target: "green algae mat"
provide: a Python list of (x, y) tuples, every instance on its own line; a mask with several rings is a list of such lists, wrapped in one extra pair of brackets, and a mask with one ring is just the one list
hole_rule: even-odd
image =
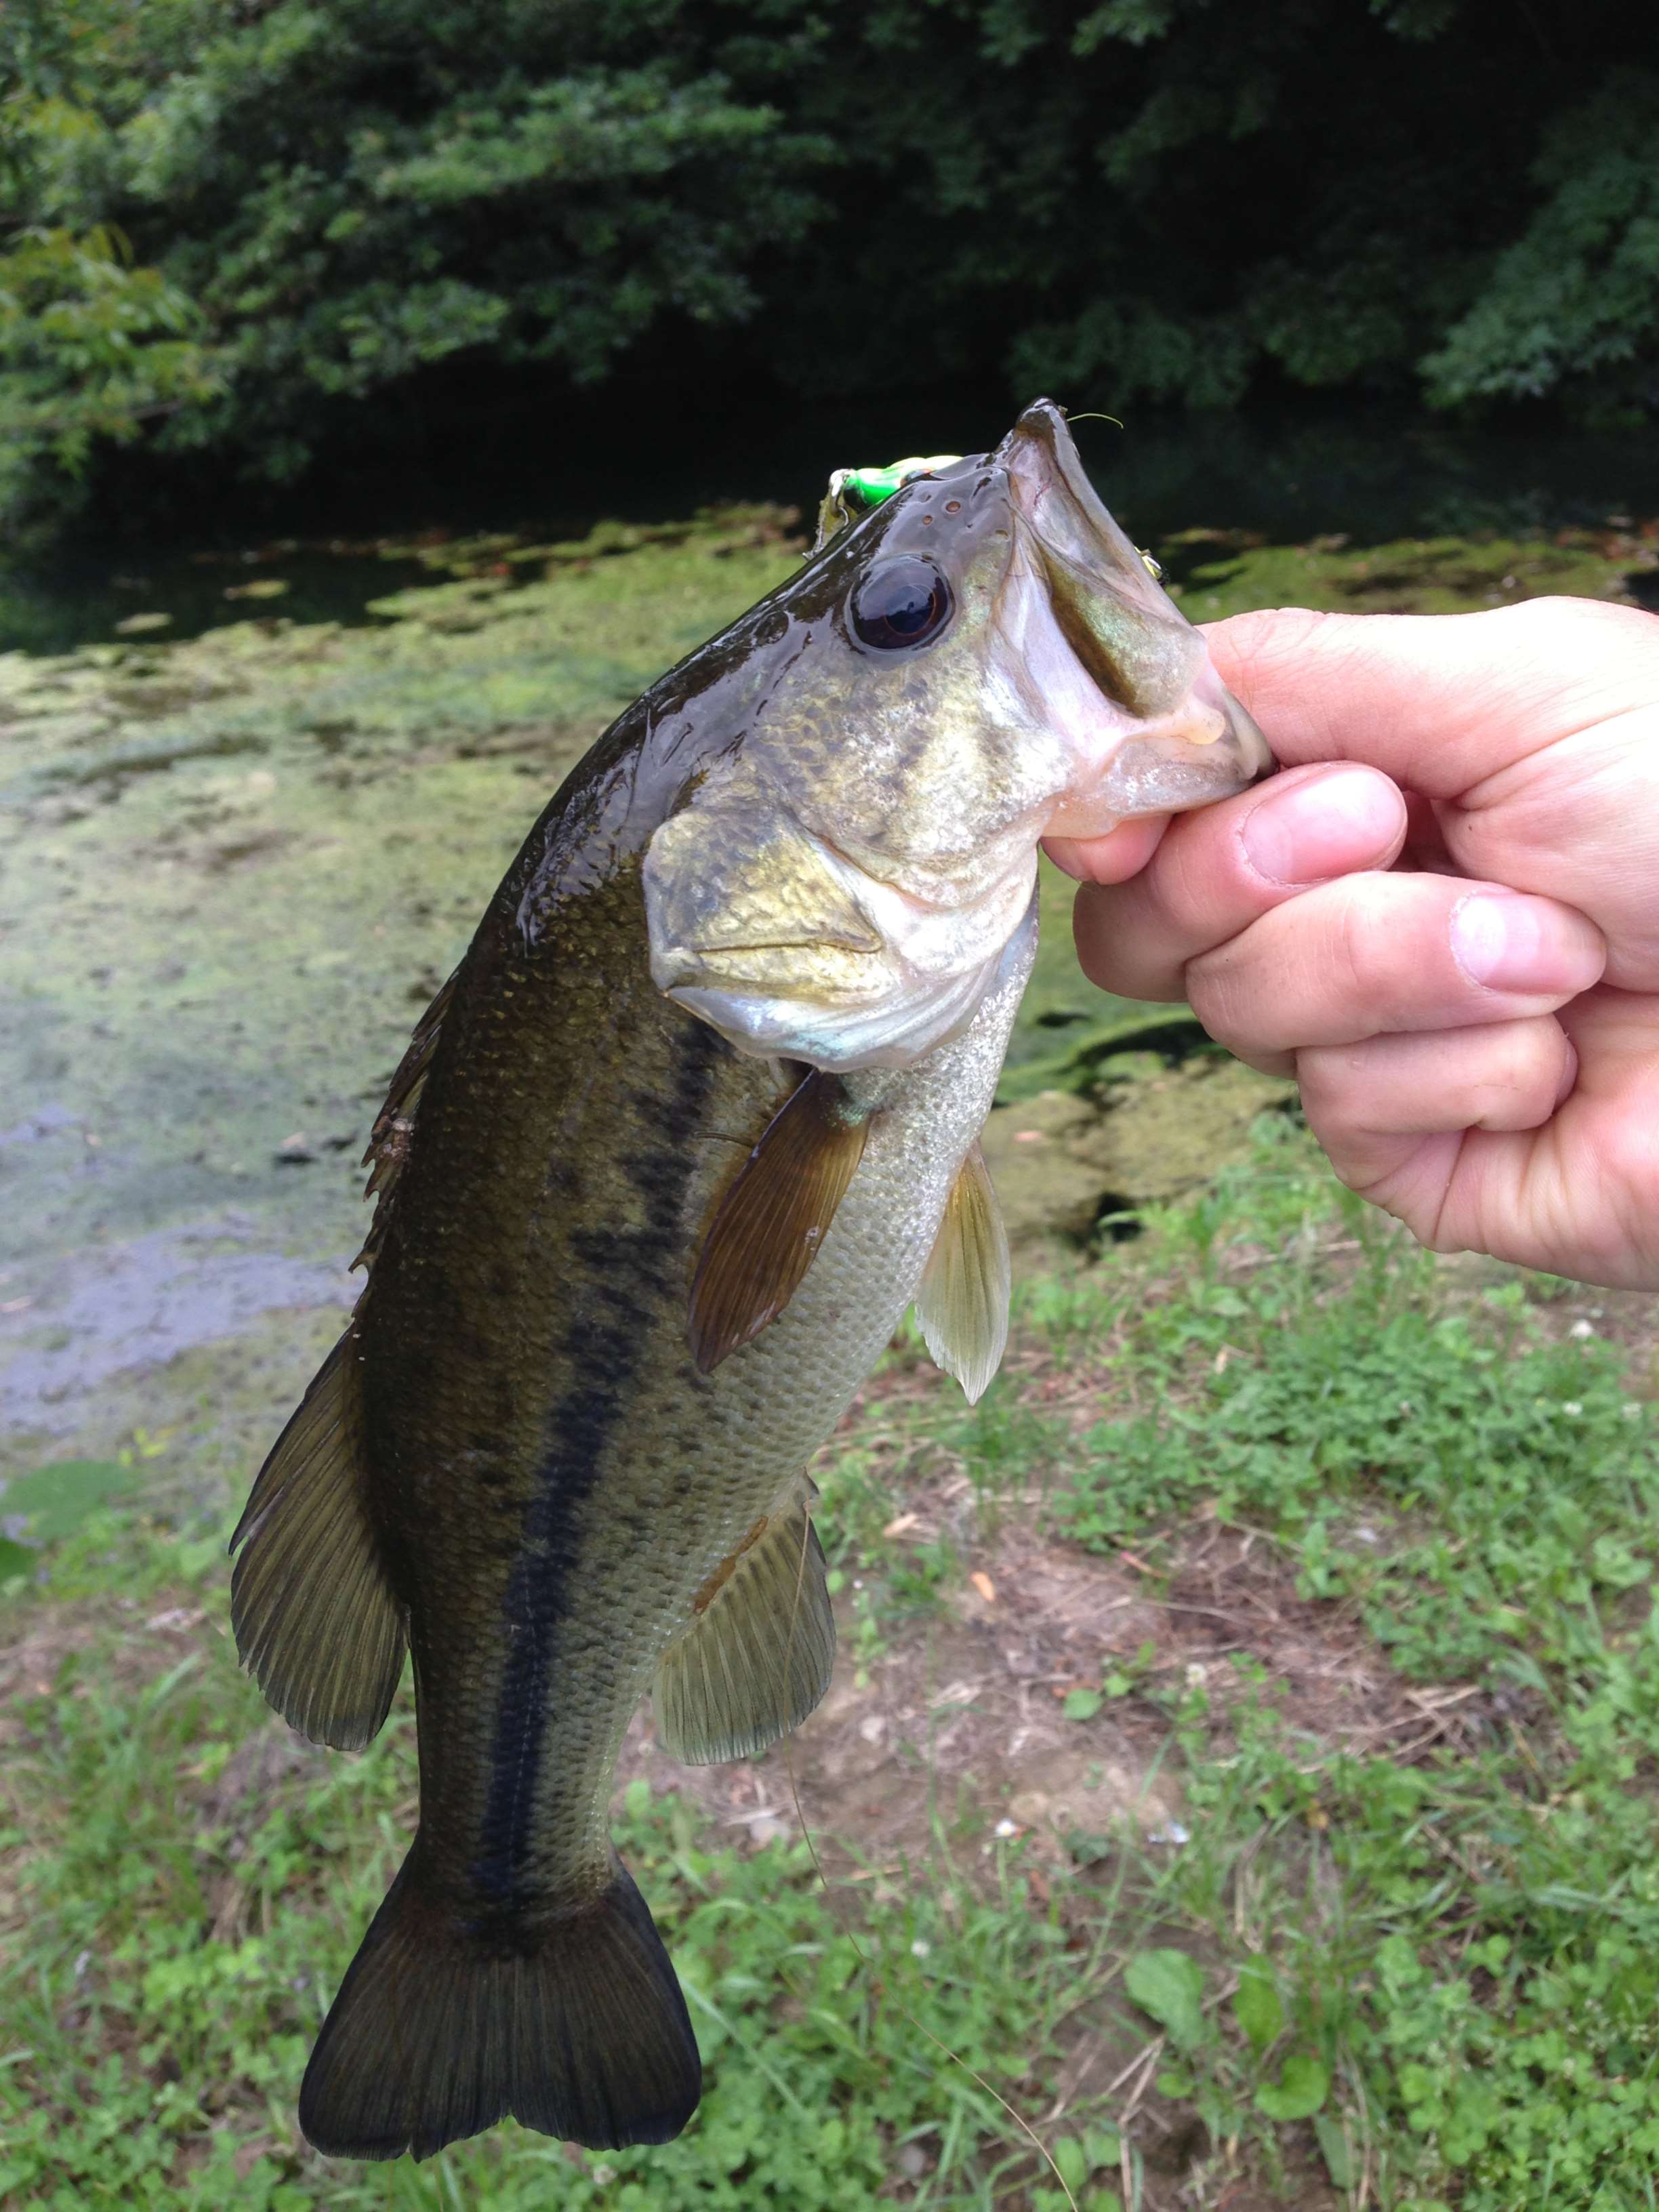
[[(602, 727), (666, 666), (778, 581), (800, 556), (788, 510), (722, 508), (653, 528), (605, 524), (579, 542), (533, 545), (505, 536), (396, 550), (396, 574), (428, 580), (369, 602), (356, 624), (285, 617), (282, 548), (223, 592), (243, 618), (170, 642), (163, 609), (139, 608), (109, 640), (58, 656), (0, 655), (0, 788), (5, 847), (0, 949), (0, 1376), (18, 1449), (103, 1454), (210, 1401), (235, 1452), (251, 1447), (350, 1294), (344, 1267), (361, 1230), (359, 1158), (374, 1111), (415, 1019), (462, 949), (478, 910), (549, 793)], [(1263, 546), (1237, 534), (1191, 530), (1161, 547), (1176, 587), (1199, 618), (1279, 601), (1426, 609), (1486, 605), (1543, 590), (1621, 595), (1654, 564), (1656, 543), (1634, 527), (1551, 539)], [(1012, 1054), (1004, 1097), (1018, 1103), (1053, 1090), (1121, 1102), (1127, 1075), (1177, 1060), (1197, 1040), (1179, 1015), (1103, 999), (1081, 980), (1071, 952), (1066, 882), (1046, 872), (1043, 951)], [(1088, 1227), (1076, 1175), (1054, 1206)], [(1115, 1201), (1160, 1188), (1143, 1166)]]

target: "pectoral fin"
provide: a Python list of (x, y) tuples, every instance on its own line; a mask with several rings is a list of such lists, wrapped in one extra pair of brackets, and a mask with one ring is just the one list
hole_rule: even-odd
[(370, 1742), (385, 1719), (402, 1671), (406, 1644), (403, 1613), (387, 1582), (368, 1504), (361, 1449), (355, 1334), (348, 1332), (318, 1374), (263, 1467), (230, 1544), (241, 1547), (232, 1580), (232, 1619), (239, 1654), (271, 1705), (302, 1735), (339, 1749), (358, 1749)]
[(706, 1374), (760, 1334), (784, 1309), (804, 1279), (863, 1155), (868, 1123), (849, 1118), (839, 1079), (817, 1071), (802, 1081), (773, 1119), (720, 1205), (706, 1237), (691, 1291), (689, 1318), (691, 1348), (698, 1368)]
[(998, 1370), (1006, 1343), (1012, 1279), (1008, 1243), (1000, 1204), (978, 1142), (969, 1151), (947, 1201), (939, 1233), (915, 1301), (915, 1310), (931, 1357), (939, 1366), (957, 1377), (970, 1403), (978, 1401)]
[(670, 1755), (687, 1764), (706, 1764), (755, 1755), (812, 1712), (829, 1686), (835, 1650), (835, 1626), (826, 1585), (824, 1554), (808, 1518), (811, 1486), (805, 1484), (799, 1495), (759, 1523), (744, 1546), (709, 1580), (695, 1626), (665, 1654), (652, 1692), (659, 1737)]

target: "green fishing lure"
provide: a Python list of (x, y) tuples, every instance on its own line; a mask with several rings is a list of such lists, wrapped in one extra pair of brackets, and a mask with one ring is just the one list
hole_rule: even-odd
[(828, 490), (820, 506), (813, 552), (820, 551), (840, 531), (878, 507), (912, 481), (957, 465), (961, 456), (940, 454), (929, 457), (912, 456), (884, 467), (870, 466), (836, 469), (830, 477)]

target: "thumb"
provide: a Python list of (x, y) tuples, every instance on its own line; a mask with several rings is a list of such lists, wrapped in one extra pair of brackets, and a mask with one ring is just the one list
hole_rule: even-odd
[(1284, 765), (1347, 758), (1380, 769), (1399, 784), (1434, 799), (1453, 799), (1545, 746), (1600, 720), (1659, 700), (1659, 619), (1636, 609), (1556, 597), (1462, 616), (1346, 616), (1295, 608), (1254, 611), (1206, 626), (1205, 635), (1218, 673), (1261, 725)]

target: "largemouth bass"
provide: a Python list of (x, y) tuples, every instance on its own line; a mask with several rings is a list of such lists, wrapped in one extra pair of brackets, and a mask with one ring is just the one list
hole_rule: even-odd
[(607, 1832), (612, 1773), (629, 1715), (649, 1690), (660, 1741), (690, 1762), (752, 1755), (809, 1713), (828, 1687), (835, 1636), (805, 1471), (914, 1300), (933, 1355), (976, 1395), (996, 1368), (1006, 1331), (1007, 1249), (977, 1145), (1035, 948), (1037, 839), (1227, 796), (1268, 763), (1261, 736), (1219, 684), (1202, 646), (1088, 486), (1059, 410), (1039, 401), (993, 453), (930, 465), (646, 693), (593, 747), (531, 831), (455, 974), (419, 1028), (374, 1130), (370, 1279), (351, 1322), (260, 1472), (233, 1544), (238, 1648), (274, 1706), (310, 1739), (359, 1749), (380, 1729), (410, 1652), (419, 1714), (420, 1826), (323, 2026), (301, 2087), (301, 2124), (319, 2149), (357, 2157), (425, 2156), (505, 2117), (596, 2148), (672, 2138), (698, 2102), (700, 2058), (672, 1966)]

